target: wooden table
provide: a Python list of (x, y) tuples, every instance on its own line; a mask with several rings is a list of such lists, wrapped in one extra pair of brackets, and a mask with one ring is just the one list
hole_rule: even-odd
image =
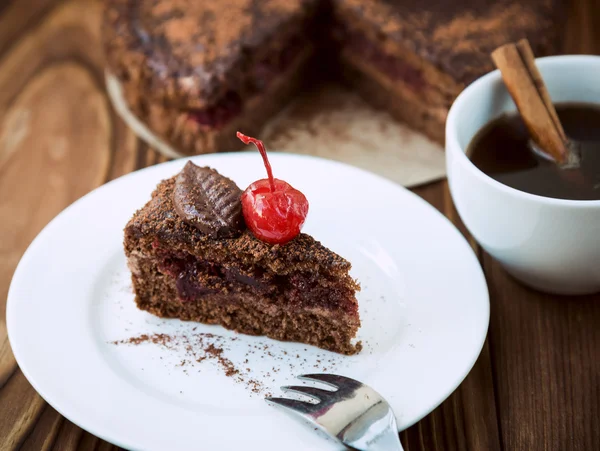
[[(94, 188), (118, 176), (165, 160), (133, 136), (111, 109), (104, 90), (99, 20), (100, 4), (89, 0), (6, 0), (0, 3), (0, 406), (0, 449), (58, 450), (115, 448), (65, 420), (33, 390), (15, 363), (6, 335), (4, 305), (11, 276), (24, 250), (44, 225), (66, 206)], [(569, 298), (538, 294), (517, 284), (468, 236), (455, 211), (445, 181), (415, 189), (417, 193), (444, 213), (470, 239), (485, 271), (491, 295), (491, 322), (488, 338), (477, 363), (460, 388), (433, 413), (400, 435), (406, 450), (572, 450), (593, 451), (600, 448), (600, 296)], [(565, 50), (575, 53), (600, 53), (600, 0), (576, 0), (571, 6)]]

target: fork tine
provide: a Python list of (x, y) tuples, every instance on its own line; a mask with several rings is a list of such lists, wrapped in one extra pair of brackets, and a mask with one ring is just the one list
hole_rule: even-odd
[(337, 375), (327, 374), (308, 374), (298, 376), (298, 379), (316, 382), (320, 382), (335, 388), (339, 389), (343, 387), (345, 389), (354, 389), (359, 387), (363, 385), (362, 383), (353, 379)]
[(328, 395), (330, 395), (335, 392), (329, 390), (325, 390), (314, 387), (306, 386), (282, 386), (281, 388), (284, 392), (288, 392), (299, 393), (310, 397), (319, 401)]
[(298, 400), (278, 397), (266, 397), (265, 401), (285, 408), (298, 413), (308, 413), (312, 410), (311, 408), (314, 404)]

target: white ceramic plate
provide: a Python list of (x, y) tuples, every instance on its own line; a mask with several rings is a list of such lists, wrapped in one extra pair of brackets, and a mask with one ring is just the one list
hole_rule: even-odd
[[(217, 327), (156, 318), (135, 308), (122, 247), (123, 228), (133, 212), (147, 201), (157, 182), (178, 172), (186, 161), (179, 160), (148, 168), (115, 180), (80, 199), (54, 219), (31, 244), (15, 272), (8, 296), (7, 318), (10, 342), (20, 367), (35, 389), (64, 416), (88, 431), (127, 449), (159, 450), (194, 449), (227, 450), (238, 449), (275, 450), (340, 449), (339, 445), (316, 434), (313, 430), (264, 402), (265, 393), (280, 394), (278, 386), (294, 383), (294, 375), (315, 372), (333, 372), (362, 380), (384, 395), (395, 410), (401, 430), (428, 414), (454, 391), (472, 367), (482, 348), (489, 322), (489, 301), (484, 276), (472, 250), (456, 229), (432, 207), (412, 193), (377, 176), (343, 164), (310, 157), (272, 153), (271, 159), (275, 175), (306, 193), (311, 208), (304, 230), (353, 263), (352, 273), (363, 285), (359, 298), (362, 326), (358, 336), (366, 346), (358, 356), (344, 357), (308, 346), (240, 335)], [(260, 157), (254, 152), (195, 157), (196, 164), (210, 165), (237, 182), (243, 188), (265, 174)], [(111, 342), (162, 332), (174, 338), (168, 343), (115, 344)], [(212, 343), (224, 350), (222, 354), (240, 373), (228, 378), (223, 365), (202, 350)]]

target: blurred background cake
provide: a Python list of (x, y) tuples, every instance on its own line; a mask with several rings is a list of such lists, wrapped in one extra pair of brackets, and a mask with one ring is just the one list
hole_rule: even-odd
[(450, 104), (466, 85), (493, 68), (488, 53), (503, 43), (525, 37), (529, 39), (537, 56), (557, 53), (561, 28), (562, 0), (530, 0), (524, 3), (513, 0), (463, 0), (456, 2), (433, 0), (225, 0), (218, 1), (160, 0), (139, 2), (134, 0), (107, 0), (105, 9), (104, 40), (109, 72), (118, 80), (125, 104), (150, 131), (186, 155), (238, 149), (234, 131), (255, 134), (309, 83), (319, 83), (321, 79), (345, 81), (369, 102), (390, 112), (393, 116), (438, 142), (443, 142), (444, 124)]

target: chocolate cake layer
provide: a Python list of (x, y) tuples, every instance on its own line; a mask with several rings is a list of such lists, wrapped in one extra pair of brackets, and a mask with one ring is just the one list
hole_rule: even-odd
[(529, 0), (522, 2), (514, 0), (463, 0), (452, 2), (443, 0), (333, 0), (337, 20), (346, 23), (350, 28), (360, 29), (375, 42), (386, 41), (386, 47), (392, 50), (395, 44), (400, 55), (408, 51), (427, 62), (459, 83), (465, 85), (494, 68), (489, 55), (494, 49), (503, 44), (525, 38), (529, 40), (536, 56), (543, 56), (557, 51), (565, 19), (566, 0)]
[(290, 63), (303, 47), (311, 43), (309, 37), (318, 4), (317, 0), (230, 0), (208, 1), (172, 0), (137, 1), (131, 0), (107, 0), (104, 23), (105, 47), (109, 69), (126, 85), (126, 89), (138, 89), (154, 101), (181, 109), (202, 109), (217, 105), (232, 91), (244, 99), (256, 86)]
[(339, 56), (345, 80), (369, 102), (391, 112), (394, 116), (443, 144), (445, 120), (451, 104), (468, 83), (494, 68), (488, 54), (500, 44), (528, 36), (539, 57), (556, 51), (560, 29), (560, 2), (553, 0), (537, 0), (521, 4), (505, 0), (488, 5), (482, 0), (466, 0), (450, 5), (442, 0), (375, 0), (368, 2), (357, 0), (335, 0), (335, 25), (333, 35), (339, 49)]
[(263, 91), (242, 102), (238, 97), (233, 100), (234, 115), (230, 110), (223, 113), (227, 118), (218, 127), (206, 125), (197, 120), (197, 112), (168, 106), (145, 97), (142, 91), (135, 89), (127, 90), (127, 86), (123, 84), (125, 99), (131, 111), (157, 135), (173, 145), (178, 150), (189, 155), (232, 150), (240, 148), (240, 142), (236, 137), (236, 131), (241, 130), (249, 134), (257, 135), (268, 120), (280, 111), (300, 89), (306, 77), (308, 63), (313, 54), (313, 47), (303, 49), (303, 51), (285, 72), (273, 79)]
[(448, 106), (464, 86), (423, 59), (404, 46), (396, 43), (383, 35), (375, 35), (361, 26), (354, 26), (343, 18), (338, 17), (332, 33), (333, 38), (337, 46), (337, 53), (342, 65), (349, 64), (361, 71), (367, 76), (386, 86), (390, 90), (400, 86), (405, 86), (414, 98), (426, 104)]
[(268, 119), (277, 113), (299, 89), (306, 65), (314, 52), (311, 30), (316, 26), (315, 13), (317, 2), (308, 0), (251, 2), (243, 0), (228, 0), (221, 2), (160, 1), (152, 2), (134, 2), (130, 0), (109, 0), (105, 15), (105, 40), (109, 71), (119, 79), (125, 100), (130, 110), (156, 134), (184, 153), (195, 154), (235, 149), (239, 145), (234, 134), (239, 129), (256, 135)]
[(244, 334), (266, 336), (277, 340), (300, 342), (316, 346), (331, 351), (350, 355), (360, 351), (361, 344), (354, 345), (350, 344), (359, 325), (358, 318), (339, 316), (326, 309), (314, 308), (300, 309), (280, 303), (272, 302), (269, 298), (257, 293), (206, 293), (197, 301), (182, 302), (178, 297), (178, 291), (174, 279), (160, 272), (153, 260), (133, 257), (130, 261), (130, 265), (136, 268), (133, 278), (136, 289), (136, 302), (139, 308), (160, 317), (174, 318), (211, 324), (217, 324)]
[(175, 182), (173, 178), (160, 183), (149, 203), (136, 213), (125, 228), (125, 248), (139, 307), (157, 315), (220, 325), (245, 333), (269, 336), (276, 339), (304, 342), (337, 352), (348, 354), (358, 352), (360, 345), (350, 344), (360, 324), (355, 294), (359, 285), (348, 275), (351, 264), (304, 233), (285, 245), (270, 245), (255, 238), (249, 231), (245, 230), (236, 238), (214, 239), (183, 221), (174, 209), (172, 198)]

